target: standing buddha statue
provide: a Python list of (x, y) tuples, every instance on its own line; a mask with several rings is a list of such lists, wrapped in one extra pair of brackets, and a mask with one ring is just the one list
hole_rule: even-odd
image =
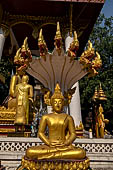
[(32, 100), (33, 102), (32, 96), (33, 98), (33, 88), (29, 83), (28, 85), (29, 77), (27, 75), (23, 75), (22, 80), (22, 82), (17, 85), (16, 88), (15, 92), (16, 100), (16, 115), (14, 123), (17, 124), (28, 125), (29, 121), (29, 100)]
[(103, 113), (104, 111), (102, 105), (101, 107), (101, 103), (99, 107), (99, 112), (97, 116), (97, 129), (96, 130), (97, 138), (104, 138), (104, 135), (105, 131), (104, 133), (105, 125), (106, 124), (110, 123), (109, 122), (109, 120), (104, 118), (104, 114)]

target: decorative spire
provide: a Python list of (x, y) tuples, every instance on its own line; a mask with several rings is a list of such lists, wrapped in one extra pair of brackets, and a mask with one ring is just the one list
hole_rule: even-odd
[(58, 21), (57, 24), (57, 29), (55, 39), (60, 39), (58, 38), (62, 39), (60, 29), (60, 25)]
[(79, 48), (79, 41), (78, 40), (76, 31), (74, 31), (74, 43), (76, 48), (76, 52)]
[(106, 95), (105, 95), (101, 85), (101, 82), (100, 84), (99, 93), (98, 91), (99, 95), (99, 100), (107, 100)]

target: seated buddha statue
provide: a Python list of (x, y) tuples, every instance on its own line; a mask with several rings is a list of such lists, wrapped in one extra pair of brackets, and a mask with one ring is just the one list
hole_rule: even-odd
[[(76, 138), (75, 127), (73, 118), (69, 115), (65, 113), (62, 112), (64, 104), (64, 97), (61, 92), (59, 85), (57, 84), (53, 95), (52, 96), (50, 100), (52, 106), (53, 112), (49, 114), (44, 115), (41, 120), (40, 122), (38, 134), (39, 138), (41, 139), (44, 144), (43, 144), (39, 146), (33, 146), (27, 149), (25, 157), (29, 159), (36, 159), (40, 160), (45, 159), (84, 159), (86, 156), (85, 150), (82, 149), (78, 147), (73, 146), (72, 143), (75, 139)], [(48, 126), (48, 135), (45, 135), (45, 132), (47, 128)]]

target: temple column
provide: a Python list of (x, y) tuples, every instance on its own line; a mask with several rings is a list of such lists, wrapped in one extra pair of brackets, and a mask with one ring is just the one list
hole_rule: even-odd
[(72, 88), (76, 87), (75, 93), (73, 94), (70, 105), (70, 114), (73, 118), (75, 123), (75, 126), (79, 125), (80, 123), (81, 120), (82, 122), (81, 111), (80, 99), (79, 88), (79, 84), (77, 81), (73, 86)]
[[(69, 106), (69, 110), (70, 114), (73, 118), (76, 126), (80, 124), (80, 121), (82, 121), (81, 114), (80, 98), (79, 91), (79, 83), (78, 82), (74, 84), (72, 88), (74, 88), (76, 85), (76, 90), (72, 97), (72, 98), (71, 102)], [(66, 51), (67, 51), (69, 47), (71, 42), (73, 41), (73, 37), (67, 36), (65, 40), (65, 45)]]

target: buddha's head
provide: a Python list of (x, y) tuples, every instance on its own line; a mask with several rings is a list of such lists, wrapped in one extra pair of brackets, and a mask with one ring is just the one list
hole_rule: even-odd
[(27, 75), (23, 75), (22, 79), (22, 83), (28, 83), (29, 79), (29, 76)]
[(99, 114), (102, 114), (103, 112), (103, 108), (101, 104), (99, 106)]
[(58, 113), (60, 113), (62, 111), (64, 104), (64, 96), (62, 94), (59, 84), (56, 84), (55, 90), (54, 93), (51, 98), (51, 103), (53, 110), (54, 111)]

